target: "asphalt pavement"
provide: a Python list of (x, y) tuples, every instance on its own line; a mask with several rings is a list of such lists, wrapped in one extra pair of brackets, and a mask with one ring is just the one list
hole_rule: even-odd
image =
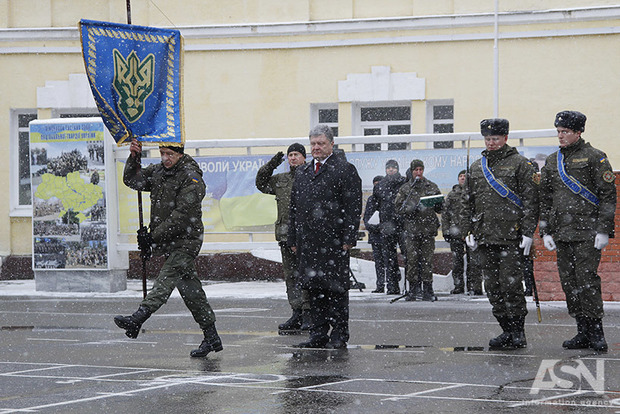
[(583, 413), (620, 413), (620, 303), (606, 303), (605, 331), (610, 350), (602, 355), (590, 350), (563, 350), (560, 343), (575, 334), (575, 327), (562, 302), (541, 303), (542, 322), (538, 324), (534, 302), (528, 301), (529, 314), (526, 322), (527, 348), (508, 351), (488, 350), (488, 340), (500, 333), (486, 298), (461, 295), (440, 295), (438, 302), (390, 302), (391, 296), (351, 291), (351, 337), (347, 350), (303, 350), (293, 347), (308, 335), (279, 336), (276, 327), (291, 315), (284, 293), (284, 283), (228, 284), (225, 295), (213, 285), (204, 286), (217, 317), (217, 324), (225, 349), (204, 358), (190, 358), (188, 353), (200, 343), (202, 334), (177, 293), (147, 322), (137, 340), (128, 339), (113, 323), (113, 315), (135, 312), (140, 299), (139, 285), (132, 284), (133, 291), (103, 295), (50, 294), (22, 292), (7, 294), (9, 283), (0, 284), (0, 414), (21, 412), (38, 413), (394, 413), (562, 412)]

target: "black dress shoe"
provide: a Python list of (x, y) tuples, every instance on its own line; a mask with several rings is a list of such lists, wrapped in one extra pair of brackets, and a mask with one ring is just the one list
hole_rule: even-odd
[(329, 349), (343, 349), (347, 348), (347, 345), (345, 341), (338, 339), (334, 339), (329, 341), (324, 348)]
[(328, 343), (328, 339), (326, 338), (310, 338), (308, 341), (302, 342), (297, 345), (298, 348), (325, 348), (327, 343)]
[(371, 293), (384, 293), (384, 288), (377, 288), (377, 289), (372, 291)]
[(400, 295), (400, 291), (398, 290), (388, 290), (387, 293), (387, 295)]

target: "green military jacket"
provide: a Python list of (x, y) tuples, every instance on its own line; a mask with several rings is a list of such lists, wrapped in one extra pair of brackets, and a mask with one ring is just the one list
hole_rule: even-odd
[(403, 228), (408, 235), (436, 236), (439, 225), (439, 220), (437, 215), (441, 210), (441, 204), (437, 204), (434, 208), (426, 208), (420, 205), (419, 201), (421, 197), (441, 194), (438, 186), (424, 177), (416, 181), (411, 179), (403, 184), (398, 191), (394, 203), (396, 215), (403, 224)]
[(593, 204), (570, 190), (561, 179), (558, 171), (557, 156), (557, 151), (549, 156), (541, 172), (541, 214), (540, 231), (541, 235), (552, 235), (555, 240), (564, 241), (583, 241), (594, 237), (595, 233), (602, 233), (614, 236), (614, 219), (616, 207), (616, 196), (615, 175), (605, 153), (593, 147), (580, 138), (577, 142), (567, 147), (560, 149), (564, 156), (565, 171), (598, 197), (599, 201), (598, 205)]
[(538, 224), (539, 210), (539, 177), (530, 161), (518, 153), (516, 149), (508, 145), (504, 146), (496, 151), (483, 151), (482, 155), (487, 157), (488, 165), (494, 176), (515, 193), (523, 203), (523, 208), (513, 204), (510, 200), (499, 195), (488, 182), (483, 173), (481, 159), (475, 161), (470, 168), (470, 181), (463, 198), (465, 206), (463, 210), (465, 217), (463, 234), (472, 233), (478, 243), (500, 245), (510, 244), (521, 240), (522, 236), (532, 237)]
[(130, 156), (125, 165), (123, 180), (126, 185), (134, 190), (150, 192), (151, 209), (150, 228), (154, 243), (153, 254), (158, 255), (166, 254), (175, 250), (180, 249), (193, 256), (197, 256), (202, 245), (204, 231), (201, 204), (205, 194), (206, 187), (202, 177), (202, 171), (194, 159), (186, 153), (172, 168), (167, 169), (160, 163), (141, 168), (139, 163)]
[(268, 163), (259, 168), (256, 178), (256, 186), (262, 193), (275, 195), (277, 206), (277, 218), (275, 224), (275, 237), (277, 241), (286, 242), (288, 233), (289, 217), (291, 193), (294, 180), (295, 168), (291, 168), (291, 171), (272, 175), (275, 168), (272, 164)]
[(463, 239), (466, 235), (461, 233), (463, 217), (461, 200), (463, 199), (464, 187), (456, 183), (448, 194), (445, 199), (441, 216), (441, 224), (443, 236), (447, 240), (450, 238), (458, 238)]

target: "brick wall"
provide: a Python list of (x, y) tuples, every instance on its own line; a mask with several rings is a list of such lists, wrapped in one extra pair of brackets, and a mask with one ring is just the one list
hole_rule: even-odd
[[(563, 292), (560, 284), (555, 251), (550, 252), (545, 249), (543, 245), (542, 240), (537, 233), (534, 239), (534, 244), (536, 255), (534, 263), (534, 270), (540, 301), (566, 300)], [(620, 301), (620, 202), (618, 202), (615, 218), (615, 233), (616, 237), (611, 239), (609, 245), (603, 250), (602, 257), (599, 267), (598, 272), (602, 282), (602, 296), (604, 301)], [(620, 187), (620, 172), (616, 172), (616, 186)]]

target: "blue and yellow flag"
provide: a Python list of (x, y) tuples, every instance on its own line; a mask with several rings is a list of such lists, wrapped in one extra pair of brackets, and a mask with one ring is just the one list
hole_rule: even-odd
[(104, 122), (117, 144), (129, 143), (133, 136), (145, 143), (172, 145), (184, 145), (182, 101), (182, 38), (179, 31), (149, 27), (87, 20), (82, 19), (79, 23), (83, 56), (87, 75), (98, 108)]

